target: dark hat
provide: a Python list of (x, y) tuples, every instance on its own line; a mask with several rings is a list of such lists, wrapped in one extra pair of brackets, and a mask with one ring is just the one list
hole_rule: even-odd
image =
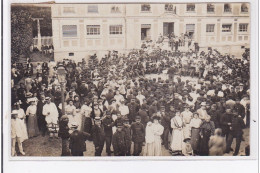
[(111, 104), (114, 100), (115, 101), (117, 100), (113, 98), (112, 100), (111, 98)]
[(141, 118), (138, 114), (135, 119), (138, 120), (136, 119), (140, 120)]
[(182, 141), (185, 142), (190, 141), (190, 138), (186, 138)]
[(156, 120), (155, 119), (159, 121), (160, 119), (160, 117), (156, 115), (152, 117), (152, 120)]
[(32, 97), (34, 95), (30, 92), (26, 93), (26, 95), (27, 99), (28, 97)]
[(119, 122), (118, 124), (117, 122), (117, 127), (123, 127), (123, 124)]
[(68, 99), (67, 102), (68, 104), (71, 100), (73, 103), (73, 100), (72, 99)]
[(106, 115), (111, 115), (111, 112), (110, 111), (106, 111)]

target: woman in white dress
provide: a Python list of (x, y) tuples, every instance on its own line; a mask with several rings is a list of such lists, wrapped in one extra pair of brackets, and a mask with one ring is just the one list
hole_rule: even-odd
[(28, 134), (29, 138), (34, 137), (39, 135), (39, 130), (38, 126), (37, 117), (36, 113), (37, 109), (35, 102), (34, 98), (33, 100), (32, 98), (30, 101), (29, 99), (30, 105), (29, 107), (28, 107), (26, 111), (26, 115), (28, 116), (28, 125), (27, 123), (28, 129)]
[(200, 133), (200, 127), (202, 123), (202, 121), (199, 117), (198, 113), (195, 112), (193, 115), (193, 119), (192, 117), (190, 124), (191, 132), (191, 144), (194, 154), (197, 155), (199, 151), (199, 147)]
[(184, 138), (183, 129), (184, 125), (180, 112), (180, 110), (176, 110), (176, 116), (171, 119), (171, 128), (173, 128), (172, 133), (172, 138), (171, 145), (170, 147), (173, 153), (181, 154), (184, 146), (184, 141), (183, 143)]
[(22, 135), (23, 136), (22, 132), (22, 128), (21, 123), (20, 123), (16, 120), (20, 119), (18, 117), (18, 112), (17, 110), (13, 110), (11, 116), (12, 116), (11, 119), (11, 134), (12, 144), (11, 151), (11, 155), (14, 156), (16, 155), (16, 149), (15, 151), (16, 142), (18, 143), (18, 147), (21, 154), (24, 155), (25, 155), (25, 151), (24, 153), (21, 139)]
[(155, 136), (154, 134), (153, 123), (149, 121), (147, 124), (146, 128), (145, 143), (144, 152), (143, 156), (154, 156), (154, 146)]
[(87, 99), (84, 99), (84, 103), (81, 108), (82, 121), (82, 125), (81, 130), (86, 132), (89, 133), (91, 132), (92, 122), (90, 116), (91, 116), (92, 108), (87, 104), (89, 104)]
[(162, 155), (161, 144), (162, 143), (161, 138), (162, 133), (163, 135), (164, 127), (159, 123), (160, 117), (158, 116), (154, 116), (153, 119), (153, 123), (152, 127), (154, 132), (154, 156), (160, 156)]
[(163, 134), (164, 128), (159, 122), (160, 118), (159, 116), (153, 116), (152, 119), (153, 119), (153, 123), (149, 122), (147, 123), (146, 130), (146, 135), (145, 137), (146, 143), (144, 151), (144, 156), (160, 156), (162, 155), (161, 144), (161, 135)]
[(76, 108), (73, 104), (73, 100), (68, 100), (68, 105), (65, 106), (65, 113), (68, 117), (69, 118), (69, 122), (68, 124), (69, 128), (72, 126), (70, 125), (76, 122), (75, 114)]
[(19, 100), (20, 101), (14, 104), (15, 106), (15, 110), (17, 111), (18, 115), (16, 119), (17, 123), (20, 123), (21, 130), (21, 134), (20, 141), (22, 142), (27, 139), (28, 139), (28, 134), (26, 125), (25, 120), (26, 116), (24, 110), (21, 108), (20, 107), (21, 101)]

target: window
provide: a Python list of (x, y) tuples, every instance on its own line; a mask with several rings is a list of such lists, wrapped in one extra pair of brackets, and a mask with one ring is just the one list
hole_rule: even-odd
[(243, 3), (241, 6), (241, 12), (247, 13), (248, 12), (248, 8), (246, 3)]
[(248, 28), (248, 24), (239, 24), (239, 32), (247, 32)]
[(87, 25), (87, 35), (100, 35), (100, 25)]
[(75, 11), (74, 7), (64, 7), (63, 9), (63, 13), (75, 13)]
[(223, 24), (222, 27), (222, 32), (231, 32), (232, 25), (230, 24)]
[(213, 4), (207, 4), (207, 12), (210, 13), (214, 13), (215, 8)]
[(195, 12), (195, 4), (187, 4), (186, 9), (187, 12)]
[(230, 13), (231, 12), (231, 8), (230, 4), (224, 4), (224, 12), (226, 13)]
[(77, 37), (77, 25), (63, 25), (62, 27), (63, 37)]
[(150, 4), (142, 4), (141, 7), (141, 11), (144, 12), (150, 12), (151, 11), (151, 7)]
[(88, 13), (98, 13), (98, 5), (88, 5)]
[(111, 25), (109, 29), (110, 30), (110, 34), (114, 35), (121, 34), (122, 34), (122, 25)]
[(112, 6), (111, 9), (111, 13), (121, 13), (120, 8), (117, 6)]
[(69, 53), (69, 56), (74, 56), (74, 53)]
[(173, 4), (165, 4), (165, 11), (168, 12), (174, 12), (172, 13), (176, 14), (176, 7), (173, 6)]
[(206, 27), (206, 32), (214, 32), (214, 29), (215, 25), (213, 24), (207, 24)]

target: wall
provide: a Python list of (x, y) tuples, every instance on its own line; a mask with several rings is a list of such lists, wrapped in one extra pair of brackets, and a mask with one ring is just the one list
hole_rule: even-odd
[[(211, 13), (207, 12), (207, 3), (201, 4), (195, 4), (195, 12), (186, 12), (186, 4), (173, 4), (174, 8), (176, 7), (176, 14), (165, 11), (165, 4), (150, 4), (151, 8), (150, 12), (141, 12), (141, 4), (98, 4), (98, 13), (88, 13), (88, 4), (52, 4), (52, 17), (54, 52), (55, 59), (71, 58), (79, 62), (82, 58), (86, 58), (93, 53), (103, 54), (109, 50), (115, 50), (123, 52), (127, 50), (140, 48), (142, 42), (141, 39), (141, 24), (151, 24), (151, 40), (157, 40), (158, 36), (163, 33), (163, 22), (174, 22), (174, 33), (178, 35), (186, 32), (186, 24), (195, 24), (195, 32), (194, 39), (199, 43), (201, 47), (207, 49), (207, 47), (216, 47), (226, 52), (238, 53), (235, 51), (234, 47), (249, 46), (250, 40), (250, 13), (245, 13), (241, 12), (241, 3), (231, 3), (232, 12), (224, 13), (224, 3), (212, 3), (215, 7), (215, 12)], [(62, 35), (62, 25), (77, 25), (77, 37), (73, 38), (64, 38)], [(100, 35), (86, 35), (86, 25), (100, 25)], [(109, 25), (121, 25), (123, 26), (121, 35), (113, 35), (109, 34)], [(222, 24), (226, 23), (232, 24), (232, 32), (228, 33), (222, 33)], [(239, 32), (239, 23), (248, 23), (248, 32)], [(213, 33), (206, 33), (206, 24), (215, 24), (215, 29)], [(111, 9), (114, 5), (120, 9), (120, 13), (112, 13)], [(64, 13), (64, 8), (68, 7), (73, 8), (72, 13)], [(69, 56), (70, 51), (74, 53), (74, 57)], [(227, 49), (224, 47), (229, 47), (233, 45), (233, 49)], [(250, 11), (249, 3), (248, 5), (249, 11)]]

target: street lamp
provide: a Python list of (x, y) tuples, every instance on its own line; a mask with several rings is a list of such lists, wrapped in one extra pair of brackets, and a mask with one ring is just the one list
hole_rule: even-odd
[(63, 65), (59, 65), (57, 68), (58, 80), (61, 85), (61, 91), (62, 107), (62, 115), (65, 115), (65, 109), (64, 94), (64, 89), (66, 81), (66, 74), (67, 74), (66, 70)]

